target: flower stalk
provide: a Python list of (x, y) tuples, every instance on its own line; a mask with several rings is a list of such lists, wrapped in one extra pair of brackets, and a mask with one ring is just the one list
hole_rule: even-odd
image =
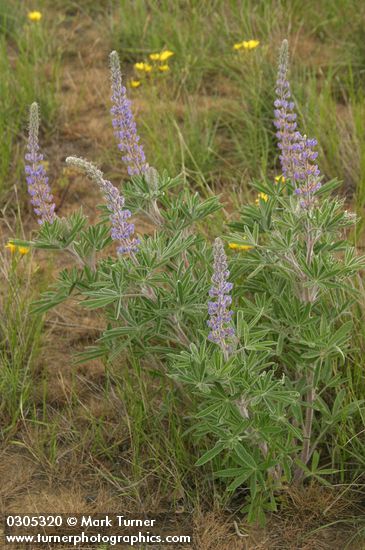
[(117, 249), (118, 254), (123, 255), (133, 255), (138, 251), (138, 247), (140, 243), (139, 239), (134, 237), (134, 224), (127, 222), (131, 216), (131, 212), (124, 208), (125, 200), (116, 187), (109, 181), (105, 179), (102, 172), (91, 163), (83, 159), (75, 157), (68, 157), (66, 160), (67, 164), (78, 167), (85, 171), (89, 177), (97, 183), (103, 193), (107, 203), (107, 206), (110, 212), (110, 220), (112, 225), (111, 234), (112, 239), (118, 241), (119, 245)]
[(229, 273), (227, 260), (222, 240), (218, 238), (215, 240), (213, 249), (214, 253), (214, 272), (212, 278), (212, 286), (209, 292), (209, 296), (216, 299), (208, 303), (208, 311), (210, 318), (207, 323), (211, 330), (208, 336), (209, 340), (219, 345), (224, 353), (225, 359), (227, 359), (231, 350), (231, 342), (235, 333), (231, 323), (233, 313), (229, 308), (232, 302), (232, 298), (229, 294), (233, 287), (232, 283), (228, 282)]
[(111, 99), (113, 103), (111, 110), (112, 118), (112, 124), (115, 131), (114, 134), (118, 141), (118, 147), (123, 154), (122, 160), (126, 163), (129, 175), (144, 175), (149, 167), (145, 157), (143, 146), (139, 144), (140, 138), (138, 134), (131, 107), (131, 101), (127, 98), (125, 85), (123, 87), (119, 58), (117, 52), (113, 51), (110, 55), (111, 81), (112, 93)]
[(45, 167), (43, 163), (44, 157), (39, 151), (39, 143), (38, 139), (39, 129), (39, 111), (38, 104), (34, 102), (30, 107), (29, 124), (29, 131), (27, 148), (27, 152), (25, 155), (26, 165), (25, 167), (26, 179), (28, 186), (28, 190), (35, 213), (38, 217), (38, 222), (41, 226), (44, 222), (53, 223), (56, 217), (55, 212), (55, 206), (48, 181)]

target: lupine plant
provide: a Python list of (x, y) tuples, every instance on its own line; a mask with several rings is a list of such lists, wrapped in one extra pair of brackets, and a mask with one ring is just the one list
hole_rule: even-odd
[[(91, 226), (81, 210), (64, 220), (57, 215), (45, 175), (40, 166), (35, 105), (31, 109), (27, 178), (41, 228), (33, 242), (14, 242), (73, 255), (75, 266), (62, 271), (54, 287), (42, 295), (33, 309), (41, 313), (72, 297), (84, 308), (103, 310), (106, 327), (97, 342), (83, 353), (82, 359), (100, 357), (112, 362), (121, 355), (138, 357), (146, 368), (156, 368), (177, 383), (177, 390), (188, 396), (186, 414), (195, 418), (191, 428), (203, 450), (196, 466), (211, 462), (216, 476), (229, 493), (244, 495), (243, 506), (251, 520), (264, 517), (264, 511), (276, 509), (276, 496), (290, 483), (300, 484), (311, 476), (326, 483), (326, 475), (335, 475), (335, 470), (327, 466), (324, 450), (328, 436), (360, 403), (343, 404), (345, 377), (341, 372), (351, 336), (353, 302), (357, 299), (353, 276), (365, 265), (345, 239), (347, 230), (356, 222), (353, 215), (345, 210), (343, 201), (331, 195), (338, 182), (323, 182), (316, 162), (315, 141), (299, 133), (288, 78), (288, 44), (284, 40), (280, 54), (274, 114), (283, 177), (253, 183), (258, 195), (256, 203), (242, 207), (240, 220), (230, 224), (231, 235), (207, 243), (199, 223), (221, 208), (216, 196), (203, 200), (178, 178), (159, 173), (146, 161), (122, 78), (117, 53), (110, 54), (112, 82), (112, 125), (131, 179), (118, 189), (89, 161), (72, 156), (65, 161), (84, 172), (99, 188), (105, 200), (99, 220)], [(139, 235), (138, 222), (142, 217), (151, 224), (150, 235)], [(224, 242), (229, 241), (230, 258), (226, 254)]]

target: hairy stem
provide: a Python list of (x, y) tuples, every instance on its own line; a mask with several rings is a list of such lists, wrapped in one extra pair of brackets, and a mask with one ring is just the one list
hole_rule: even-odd
[[(310, 450), (310, 446), (311, 440), (314, 411), (313, 406), (315, 398), (314, 377), (314, 370), (315, 369), (311, 368), (308, 374), (307, 380), (308, 384), (308, 388), (305, 401), (306, 407), (306, 411), (304, 424), (303, 429), (303, 448), (300, 457), (301, 462), (306, 466), (311, 456)], [(303, 480), (304, 472), (302, 468), (298, 467), (295, 472), (294, 477), (295, 482), (299, 483)]]

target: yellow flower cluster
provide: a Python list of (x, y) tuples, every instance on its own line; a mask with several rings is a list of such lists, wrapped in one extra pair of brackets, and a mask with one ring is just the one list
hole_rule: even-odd
[(28, 247), (15, 245), (15, 244), (9, 241), (6, 245), (5, 247), (10, 250), (11, 253), (19, 252), (22, 255), (24, 255), (28, 254), (29, 250), (29, 248)]
[(163, 64), (159, 66), (167, 67), (166, 61), (168, 61), (168, 59), (174, 55), (174, 52), (173, 52), (169, 50), (165, 50), (158, 53), (153, 53), (149, 55), (150, 60), (156, 62), (162, 63)]
[(259, 204), (260, 200), (267, 202), (269, 198), (267, 194), (262, 192), (260, 192), (259, 194), (258, 192), (257, 198), (255, 202), (257, 204)]
[(228, 244), (229, 248), (234, 250), (247, 251), (253, 249), (254, 247), (250, 245), (242, 245), (235, 243), (232, 242)]
[(256, 40), (250, 39), (252, 40), (244, 41), (240, 42), (233, 45), (233, 49), (236, 51), (243, 50), (251, 50), (256, 48), (261, 43), (257, 40)]
[(144, 72), (148, 73), (152, 71), (152, 67), (150, 64), (143, 62), (138, 62), (134, 64), (134, 67), (137, 71)]
[(152, 53), (149, 55), (149, 59), (154, 63), (150, 64), (149, 62), (138, 62), (134, 64), (134, 68), (138, 75), (136, 78), (132, 78), (129, 83), (132, 88), (138, 88), (142, 83), (141, 77), (144, 73), (146, 75), (156, 71), (163, 73), (168, 72), (170, 68), (167, 62), (170, 57), (175, 53), (169, 50), (164, 50), (164, 51)]
[(39, 11), (30, 11), (27, 16), (29, 20), (33, 22), (37, 22), (41, 20), (42, 16), (42, 13)]
[[(259, 192), (255, 201), (255, 202), (257, 206), (260, 202), (260, 200), (267, 202), (269, 198), (269, 197), (266, 193), (262, 192), (260, 192), (260, 194)], [(285, 182), (285, 178), (283, 175), (279, 175), (278, 177), (277, 175), (274, 179), (275, 184), (284, 184)]]

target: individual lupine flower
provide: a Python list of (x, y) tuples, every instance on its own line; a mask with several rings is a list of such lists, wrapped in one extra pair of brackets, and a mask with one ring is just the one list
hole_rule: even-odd
[(278, 73), (276, 84), (276, 93), (277, 97), (274, 103), (275, 108), (274, 113), (275, 119), (274, 124), (277, 129), (276, 135), (278, 139), (278, 146), (280, 150), (280, 159), (282, 168), (283, 176), (292, 179), (294, 174), (293, 161), (294, 147), (300, 136), (297, 130), (296, 115), (294, 111), (294, 102), (290, 101), (291, 96), (290, 85), (287, 77), (288, 69), (288, 41), (284, 40), (280, 49)]
[(48, 182), (43, 157), (39, 152), (38, 134), (39, 128), (39, 115), (37, 103), (33, 103), (30, 108), (29, 129), (29, 134), (27, 148), (28, 152), (24, 155), (27, 162), (25, 168), (26, 178), (28, 186), (28, 191), (31, 197), (31, 202), (34, 208), (34, 211), (38, 217), (38, 223), (42, 224), (45, 222), (53, 223), (56, 217), (54, 212), (55, 206)]
[(70, 165), (78, 167), (85, 171), (90, 178), (97, 183), (103, 193), (106, 200), (108, 209), (110, 212), (110, 220), (112, 225), (111, 236), (113, 240), (119, 241), (119, 245), (117, 251), (120, 255), (133, 253), (137, 252), (140, 240), (134, 237), (134, 224), (127, 222), (131, 216), (131, 212), (127, 209), (124, 210), (125, 200), (116, 187), (109, 181), (105, 179), (102, 172), (91, 163), (83, 159), (72, 157), (67, 157), (66, 162)]
[(122, 81), (119, 58), (117, 52), (113, 51), (110, 55), (112, 90), (112, 98), (113, 106), (110, 111), (113, 117), (112, 123), (115, 130), (115, 135), (119, 142), (118, 147), (125, 155), (121, 158), (127, 165), (129, 175), (141, 175), (145, 173), (148, 167), (142, 145), (139, 144), (139, 138), (131, 108), (131, 104), (126, 95), (126, 88), (122, 85)]
[(228, 282), (229, 273), (226, 255), (224, 249), (223, 242), (218, 237), (214, 244), (214, 272), (211, 280), (213, 284), (209, 292), (209, 296), (217, 300), (208, 302), (208, 311), (210, 318), (207, 323), (211, 330), (208, 336), (209, 340), (219, 345), (226, 355), (230, 348), (229, 341), (234, 335), (234, 329), (231, 324), (231, 320), (233, 312), (228, 309), (232, 302), (232, 298), (229, 294), (233, 287), (232, 283)]

